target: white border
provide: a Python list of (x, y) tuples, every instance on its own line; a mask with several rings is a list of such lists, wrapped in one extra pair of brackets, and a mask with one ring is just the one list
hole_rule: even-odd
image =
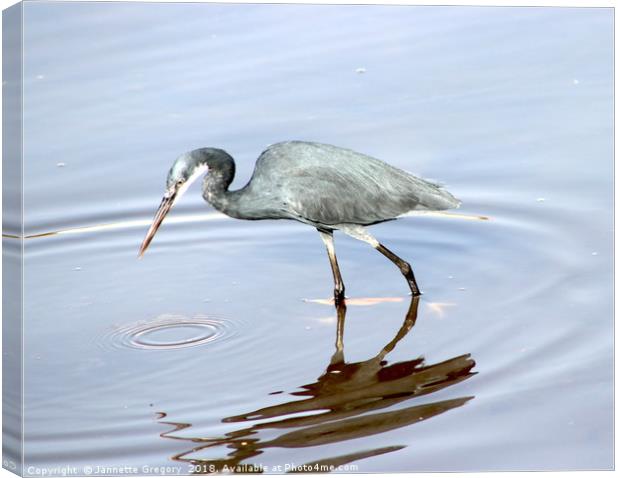
[[(315, 0), (311, 1), (289, 0), (273, 0), (269, 1), (253, 0), (221, 0), (217, 2), (190, 2), (181, 0), (149, 0), (153, 3), (253, 3), (336, 4), (424, 5), (433, 6), (498, 6), (502, 7), (517, 6), (544, 7), (611, 7), (615, 9), (617, 2), (613, 0), (543, 0), (539, 2), (534, 0), (522, 1), (492, 1), (478, 0), (474, 1), (444, 0), (427, 0), (423, 1), (401, 0), (394, 1), (376, 0)], [(403, 473), (377, 474), (377, 476), (394, 478), (399, 477), (418, 477), (465, 476), (475, 478), (492, 478), (505, 475), (514, 478), (528, 477), (532, 472), (479, 472), (475, 473)], [(615, 233), (615, 226), (617, 218), (619, 202), (615, 192), (615, 184), (618, 179), (618, 171), (614, 168), (614, 291), (615, 297), (618, 297), (618, 285), (615, 281), (615, 272), (618, 258), (615, 254), (618, 239)], [(563, 477), (568, 473), (571, 478), (584, 478), (595, 472), (596, 476), (616, 474), (612, 471), (577, 471), (579, 472), (544, 472), (544, 477), (555, 478)], [(618, 76), (616, 69), (614, 68), (614, 165), (615, 165), (615, 143), (616, 135), (615, 119), (618, 115), (618, 105), (615, 101), (615, 88)], [(615, 32), (616, 15), (614, 10), (614, 67), (618, 65), (617, 59), (619, 42)], [(17, 0), (0, 0), (0, 5), (3, 10), (17, 3)], [(7, 478), (16, 476), (6, 470), (0, 469), (0, 478)], [(617, 356), (615, 356), (614, 379), (617, 384)], [(615, 431), (617, 430), (618, 420), (617, 415), (614, 410)], [(615, 457), (618, 456), (617, 440), (614, 440)], [(614, 327), (615, 342), (618, 337), (618, 329)], [(62, 0), (66, 1), (98, 1), (96, 0)], [(146, 3), (148, 0), (132, 0)], [(1, 195), (0, 197), (0, 221), (1, 219)], [(111, 2), (124, 0), (104, 0)], [(303, 475), (319, 477), (323, 475)], [(1, 40), (1, 21), (0, 23), (0, 42)], [(0, 169), (0, 185), (2, 179)], [(614, 302), (614, 318), (615, 316), (615, 300)], [(1, 275), (0, 277), (0, 292), (1, 290)], [(2, 101), (0, 96), (0, 110)]]

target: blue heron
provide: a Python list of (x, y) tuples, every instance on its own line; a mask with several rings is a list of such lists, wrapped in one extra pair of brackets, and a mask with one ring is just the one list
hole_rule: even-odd
[(139, 251), (141, 258), (163, 220), (173, 205), (196, 179), (208, 171), (203, 184), (203, 198), (215, 208), (230, 217), (247, 220), (278, 219), (294, 220), (316, 227), (326, 247), (334, 278), (334, 299), (336, 303), (343, 301), (345, 288), (338, 265), (333, 239), (333, 231), (337, 230), (369, 244), (395, 264), (404, 276), (414, 297), (421, 294), (409, 263), (399, 257), (374, 238), (364, 227), (394, 219), (411, 211), (434, 211), (459, 207), (460, 201), (438, 185), (412, 175), (375, 158), (348, 149), (314, 142), (290, 141), (271, 145), (258, 158), (251, 180), (241, 189), (234, 191), (227, 190), (235, 175), (235, 164), (233, 158), (223, 150), (215, 148), (201, 148), (182, 155), (175, 161), (168, 174), (166, 192)]

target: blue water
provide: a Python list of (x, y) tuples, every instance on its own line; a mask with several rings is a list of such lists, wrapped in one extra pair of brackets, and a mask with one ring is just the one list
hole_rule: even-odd
[[(613, 13), (612, 9), (91, 3), (25, 3), (24, 74), (25, 233), (31, 235), (86, 226), (113, 225), (25, 240), (25, 470), (71, 464), (104, 475), (107, 467), (181, 467), (168, 472), (208, 471), (216, 464), (254, 465), (276, 473), (285, 465), (313, 463), (346, 464), (359, 472), (610, 469), (612, 465), (613, 57)], [(405, 321), (410, 304), (405, 281), (391, 264), (364, 243), (336, 235), (336, 245), (348, 295), (353, 299), (389, 298), (373, 305), (348, 305), (343, 356), (334, 359), (337, 317), (333, 306), (303, 300), (329, 298), (332, 288), (330, 268), (319, 235), (305, 225), (281, 221), (245, 222), (210, 215), (197, 186), (189, 191), (161, 229), (143, 260), (136, 260), (138, 248), (163, 192), (167, 170), (180, 153), (202, 146), (222, 147), (237, 159), (236, 189), (249, 179), (256, 157), (268, 144), (289, 139), (320, 141), (354, 149), (443, 184), (463, 202), (459, 214), (489, 216), (488, 221), (441, 217), (406, 218), (372, 227), (377, 238), (412, 263), (423, 292), (414, 325)], [(214, 339), (192, 346), (134, 347), (136, 333), (177, 344), (206, 332), (195, 322), (213, 324)], [(310, 384), (320, 400), (315, 411), (299, 411), (300, 387)], [(249, 422), (230, 420), (277, 404), (272, 417)], [(412, 327), (384, 358), (380, 352), (396, 335), (404, 321)], [(448, 367), (441, 386), (432, 385), (431, 374)], [(366, 397), (379, 382), (388, 390)], [(309, 418), (324, 409), (332, 415)]]

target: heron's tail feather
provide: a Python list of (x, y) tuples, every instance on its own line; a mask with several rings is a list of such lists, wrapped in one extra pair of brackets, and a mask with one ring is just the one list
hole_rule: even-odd
[(418, 197), (418, 204), (414, 209), (419, 210), (434, 211), (458, 208), (461, 204), (461, 201), (455, 197), (443, 187), (428, 181), (417, 178), (412, 178), (415, 179), (414, 189), (415, 193)]

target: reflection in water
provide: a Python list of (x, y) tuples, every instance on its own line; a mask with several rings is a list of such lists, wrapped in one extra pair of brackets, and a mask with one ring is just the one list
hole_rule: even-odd
[[(343, 337), (346, 306), (337, 307), (338, 316), (336, 349), (327, 368), (315, 383), (302, 386), (301, 390), (290, 394), (305, 399), (291, 401), (223, 419), (224, 423), (245, 423), (258, 420), (263, 422), (241, 427), (220, 437), (180, 437), (177, 432), (189, 428), (192, 424), (167, 421), (159, 422), (174, 427), (163, 433), (161, 437), (193, 443), (191, 448), (171, 458), (191, 464), (195, 473), (207, 473), (223, 471), (252, 472), (264, 471), (258, 466), (243, 462), (262, 453), (265, 449), (274, 447), (297, 448), (324, 445), (386, 432), (422, 421), (463, 405), (474, 397), (470, 396), (421, 404), (386, 412), (370, 413), (374, 411), (391, 407), (414, 398), (435, 392), (462, 381), (476, 374), (470, 370), (476, 365), (468, 353), (433, 365), (426, 365), (422, 357), (389, 365), (384, 359), (413, 327), (417, 318), (419, 298), (415, 297), (411, 302), (403, 324), (392, 340), (371, 359), (355, 363), (345, 363)], [(403, 446), (388, 446), (306, 463), (297, 469), (284, 471), (327, 471), (334, 467), (365, 458), (400, 450)], [(218, 447), (225, 447), (230, 450), (225, 457), (217, 459), (199, 458), (200, 453), (211, 452)], [(260, 433), (265, 430), (282, 430), (281, 434), (271, 439), (261, 438)], [(165, 418), (166, 414), (161, 412), (159, 419)]]
[[(346, 297), (346, 304), (349, 306), (353, 305), (356, 306), (370, 306), (382, 303), (393, 302), (401, 302), (405, 299), (402, 297), (366, 297), (354, 298)], [(314, 303), (326, 305), (335, 305), (334, 297), (327, 299), (304, 299), (304, 301), (310, 303)]]
[[(105, 231), (115, 231), (127, 229), (149, 227), (153, 219), (150, 217), (143, 219), (128, 220), (84, 226), (80, 226), (43, 232), (21, 236), (12, 234), (2, 234), (2, 237), (16, 239), (35, 239), (59, 235), (76, 234), (80, 234)], [(231, 218), (219, 212), (215, 211), (214, 212), (195, 214), (189, 214), (166, 217), (166, 224), (179, 224), (196, 223), (208, 221), (226, 220)], [(402, 216), (426, 216), (485, 221), (490, 219), (488, 216), (465, 214), (441, 211), (413, 211)]]

